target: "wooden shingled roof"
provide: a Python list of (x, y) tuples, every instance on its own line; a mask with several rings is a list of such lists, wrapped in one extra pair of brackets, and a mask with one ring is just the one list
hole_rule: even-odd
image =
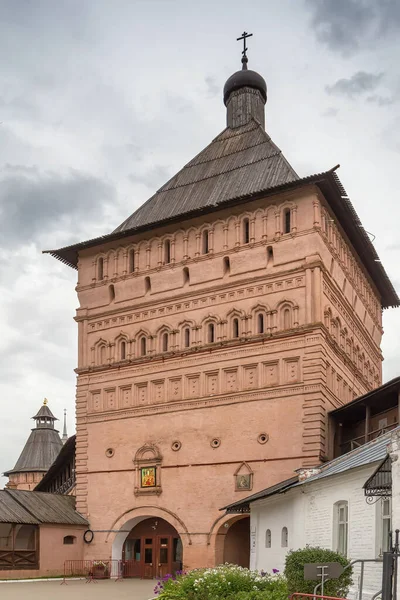
[(124, 231), (162, 221), (196, 211), (214, 207), (236, 198), (248, 196), (260, 191), (269, 189), (299, 179), (297, 174), (263, 128), (253, 120), (246, 125), (233, 129), (227, 128), (219, 135), (203, 150), (118, 227), (114, 233)]
[(211, 213), (226, 207), (309, 185), (316, 185), (320, 189), (355, 249), (360, 259), (380, 293), (383, 308), (400, 305), (400, 300), (364, 228), (334, 169), (300, 178), (265, 131), (256, 121), (252, 120), (247, 124), (233, 129), (227, 128), (118, 227), (110, 234), (59, 249), (45, 251), (73, 268), (77, 268), (79, 251), (112, 242), (137, 233), (204, 214)]
[[(54, 421), (59, 420), (56, 419), (47, 405), (42, 405), (38, 412), (33, 418), (40, 426), (32, 429), (28, 439), (13, 469), (8, 470), (4, 473), (5, 477), (12, 473), (31, 472), (46, 472), (53, 463), (62, 448), (62, 442), (56, 429), (54, 429)], [(40, 424), (41, 420), (46, 420), (48, 423)]]
[(75, 497), (41, 492), (5, 489), (0, 491), (0, 523), (40, 524), (44, 523), (61, 524), (86, 525), (88, 524), (87, 520), (79, 513), (75, 509)]

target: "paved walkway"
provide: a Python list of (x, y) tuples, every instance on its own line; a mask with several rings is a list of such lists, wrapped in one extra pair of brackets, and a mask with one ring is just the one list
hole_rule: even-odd
[(111, 600), (148, 600), (154, 597), (153, 590), (157, 581), (149, 580), (133, 580), (113, 581), (109, 580), (87, 583), (84, 581), (68, 581), (67, 585), (60, 585), (61, 581), (41, 582), (11, 583), (0, 583), (0, 596), (1, 600)]

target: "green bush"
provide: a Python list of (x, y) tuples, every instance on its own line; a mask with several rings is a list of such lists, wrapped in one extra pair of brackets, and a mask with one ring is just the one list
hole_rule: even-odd
[(283, 577), (272, 575), (262, 576), (257, 572), (233, 565), (226, 564), (215, 568), (196, 570), (173, 577), (171, 575), (167, 576), (156, 585), (155, 593), (159, 595), (159, 600), (263, 600), (287, 600), (287, 591), (286, 582)]
[[(317, 563), (321, 564), (329, 562), (337, 562), (346, 567), (349, 565), (349, 560), (342, 555), (336, 552), (318, 547), (312, 547), (308, 546), (303, 549), (291, 551), (287, 554), (284, 573), (287, 581), (288, 593), (307, 593), (312, 594), (316, 585), (321, 580), (304, 580), (304, 565), (307, 563)], [(337, 579), (327, 580), (324, 586), (324, 595), (345, 598), (352, 583), (352, 576), (353, 570), (351, 566)]]

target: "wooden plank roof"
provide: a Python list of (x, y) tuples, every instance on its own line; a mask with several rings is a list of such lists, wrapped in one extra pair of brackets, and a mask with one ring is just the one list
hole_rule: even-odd
[(238, 197), (242, 197), (299, 179), (297, 174), (265, 131), (259, 124), (252, 120), (246, 125), (233, 129), (227, 128), (137, 210), (118, 227), (114, 233), (162, 221), (197, 210), (215, 206)]
[(208, 214), (227, 207), (310, 185), (316, 185), (321, 191), (349, 239), (379, 292), (383, 308), (400, 305), (400, 300), (349, 198), (334, 169), (300, 178), (268, 135), (257, 122), (253, 121), (245, 125), (234, 129), (227, 128), (203, 150), (110, 234), (58, 249), (45, 251), (73, 268), (77, 268), (79, 251), (112, 242), (136, 234), (204, 214)]
[(0, 491), (0, 522), (7, 523), (36, 524), (48, 523), (49, 524), (59, 524), (88, 525), (87, 520), (75, 510), (75, 497), (40, 492), (6, 489)]
[(62, 447), (62, 442), (56, 429), (42, 427), (33, 429), (13, 469), (3, 473), (7, 477), (10, 473), (27, 472), (46, 472), (53, 463)]

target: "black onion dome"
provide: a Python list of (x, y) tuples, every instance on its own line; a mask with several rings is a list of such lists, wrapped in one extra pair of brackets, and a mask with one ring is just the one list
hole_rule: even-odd
[(223, 92), (224, 100), (224, 104), (226, 105), (230, 94), (234, 91), (244, 87), (250, 87), (259, 90), (266, 103), (267, 97), (267, 86), (265, 80), (261, 75), (254, 71), (245, 68), (236, 72), (229, 77), (225, 84)]

